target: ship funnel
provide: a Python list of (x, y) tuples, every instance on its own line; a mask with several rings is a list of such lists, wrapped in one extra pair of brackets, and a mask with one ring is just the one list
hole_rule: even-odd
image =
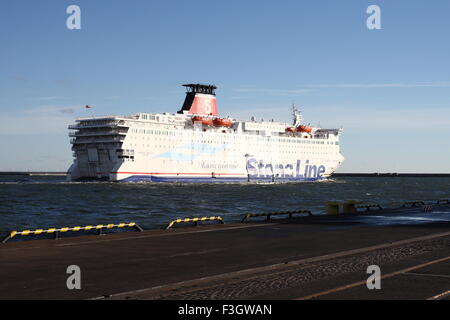
[(210, 115), (217, 116), (218, 112), (215, 93), (216, 86), (211, 85), (193, 84), (185, 84), (184, 87), (186, 87), (186, 97), (182, 109), (177, 113), (185, 113), (203, 115)]

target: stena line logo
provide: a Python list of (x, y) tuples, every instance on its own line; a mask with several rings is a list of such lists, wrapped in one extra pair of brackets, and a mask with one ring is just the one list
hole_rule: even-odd
[(313, 178), (317, 179), (322, 177), (326, 170), (326, 167), (323, 165), (316, 166), (318, 165), (309, 164), (309, 160), (306, 160), (304, 164), (302, 164), (301, 160), (297, 160), (295, 164), (278, 164), (266, 163), (262, 160), (257, 160), (253, 158), (249, 158), (247, 162), (247, 167), (248, 173), (250, 177), (259, 178), (268, 178), (272, 177), (289, 178)]

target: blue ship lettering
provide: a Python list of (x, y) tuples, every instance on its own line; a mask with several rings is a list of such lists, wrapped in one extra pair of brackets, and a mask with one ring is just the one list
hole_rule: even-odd
[(310, 164), (308, 159), (305, 162), (303, 166), (301, 160), (297, 160), (295, 164), (278, 164), (266, 163), (262, 160), (258, 160), (254, 158), (250, 158), (247, 162), (247, 171), (249, 176), (253, 178), (269, 178), (273, 177), (278, 178), (290, 178), (321, 179), (327, 168), (323, 165), (318, 165)]

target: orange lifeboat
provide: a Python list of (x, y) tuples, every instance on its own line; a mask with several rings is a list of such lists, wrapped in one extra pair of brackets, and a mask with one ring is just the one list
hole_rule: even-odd
[(216, 118), (213, 121), (214, 126), (223, 127), (228, 127), (228, 128), (232, 126), (232, 121), (230, 119)]
[(311, 133), (312, 131), (312, 127), (301, 125), (298, 127), (297, 127), (296, 131), (298, 132), (302, 132)]
[(211, 125), (213, 121), (212, 120), (212, 119), (208, 117), (195, 116), (192, 118), (192, 122), (194, 123), (197, 122), (201, 122), (203, 126), (204, 125), (208, 125), (207, 126)]
[(287, 127), (285, 131), (288, 132), (295, 132), (295, 128), (291, 127)]

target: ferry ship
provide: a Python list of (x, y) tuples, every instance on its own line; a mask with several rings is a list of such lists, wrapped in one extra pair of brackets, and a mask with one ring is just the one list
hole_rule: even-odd
[(301, 112), (293, 106), (293, 124), (273, 121), (243, 120), (219, 117), (216, 99), (216, 86), (199, 84), (185, 84), (186, 96), (182, 107), (176, 114), (162, 113), (158, 114), (140, 113), (128, 116), (107, 116), (83, 118), (77, 119), (75, 124), (69, 126), (74, 161), (68, 171), (68, 179), (73, 181), (95, 179), (112, 181), (186, 182), (214, 183), (219, 182), (263, 182), (314, 181), (328, 178), (342, 163), (344, 159), (340, 151), (339, 140), (342, 129), (324, 129), (303, 124)]

